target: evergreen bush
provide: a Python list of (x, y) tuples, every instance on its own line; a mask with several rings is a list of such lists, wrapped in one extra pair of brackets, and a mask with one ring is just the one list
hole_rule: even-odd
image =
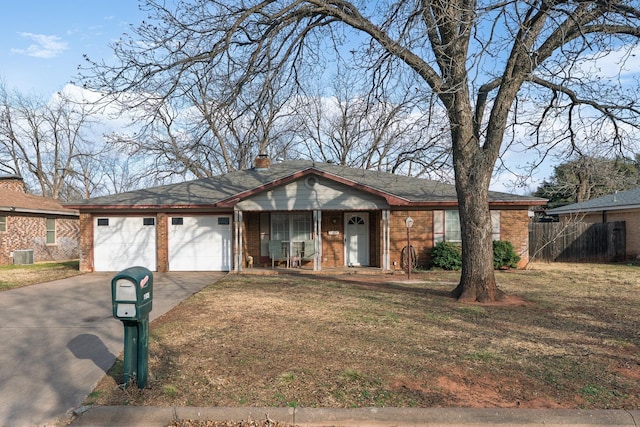
[(440, 268), (447, 270), (460, 270), (462, 266), (462, 261), (461, 248), (458, 244), (442, 241), (441, 242), (437, 242), (431, 252), (431, 262), (433, 267)]
[[(462, 266), (462, 257), (460, 244), (442, 241), (437, 243), (431, 251), (431, 263), (432, 267), (439, 268), (446, 270), (460, 270)], [(493, 241), (493, 249), (494, 269), (511, 268), (517, 268), (520, 258), (516, 253), (512, 243), (508, 241)]]
[(520, 258), (516, 253), (514, 248), (511, 242), (507, 241), (501, 241), (494, 240), (493, 243), (494, 265), (494, 269), (509, 268), (516, 268), (520, 259)]

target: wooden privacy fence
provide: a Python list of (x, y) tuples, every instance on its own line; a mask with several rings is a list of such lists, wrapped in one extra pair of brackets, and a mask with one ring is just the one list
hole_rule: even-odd
[(529, 254), (531, 260), (540, 261), (581, 262), (608, 262), (625, 260), (626, 251), (626, 230), (624, 221), (603, 223), (563, 222), (547, 223), (529, 223)]

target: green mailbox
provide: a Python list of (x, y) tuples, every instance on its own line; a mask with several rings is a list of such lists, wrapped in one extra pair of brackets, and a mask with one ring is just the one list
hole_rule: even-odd
[(144, 267), (138, 266), (125, 269), (112, 278), (112, 293), (113, 317), (122, 320), (140, 320), (148, 316), (152, 309), (153, 295), (153, 276), (150, 270)]
[(113, 317), (122, 321), (124, 328), (124, 382), (127, 387), (130, 381), (135, 379), (139, 388), (145, 388), (148, 377), (148, 346), (149, 314), (152, 310), (153, 292), (153, 273), (145, 267), (136, 266), (125, 269), (114, 276), (111, 283), (112, 293)]

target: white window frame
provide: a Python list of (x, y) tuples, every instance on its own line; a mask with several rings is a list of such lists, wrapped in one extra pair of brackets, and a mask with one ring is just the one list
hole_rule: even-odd
[[(48, 245), (55, 245), (56, 243), (57, 238), (56, 234), (56, 228), (57, 222), (55, 218), (46, 218), (46, 237), (45, 237), (47, 246)], [(49, 237), (51, 236), (52, 238)]]

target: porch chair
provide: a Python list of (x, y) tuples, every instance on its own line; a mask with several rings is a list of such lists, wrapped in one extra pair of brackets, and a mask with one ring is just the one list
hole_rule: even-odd
[(272, 261), (272, 268), (274, 268), (276, 262), (278, 263), (283, 261), (288, 263), (288, 257), (284, 250), (283, 252), (282, 240), (269, 240), (269, 255)]

